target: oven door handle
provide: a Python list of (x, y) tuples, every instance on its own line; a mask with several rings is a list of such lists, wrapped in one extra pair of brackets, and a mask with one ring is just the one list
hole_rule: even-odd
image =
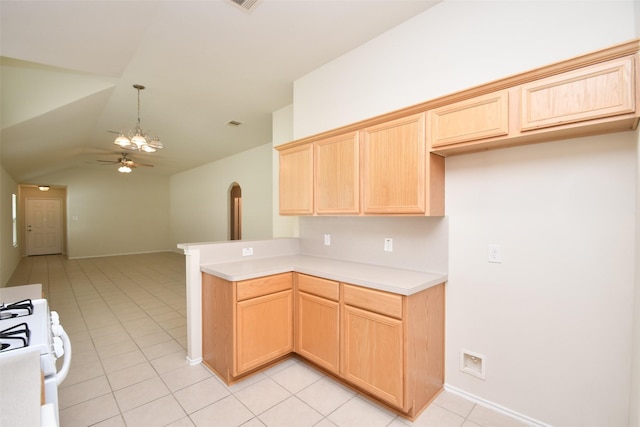
[(60, 324), (59, 329), (56, 331), (60, 334), (56, 334), (62, 339), (64, 350), (64, 357), (63, 364), (61, 368), (56, 375), (56, 380), (58, 386), (64, 381), (68, 374), (70, 369), (71, 364), (72, 350), (71, 342), (67, 334), (64, 330)]

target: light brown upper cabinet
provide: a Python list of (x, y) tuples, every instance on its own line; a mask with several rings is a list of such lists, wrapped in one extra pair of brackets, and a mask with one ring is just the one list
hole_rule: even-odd
[(463, 142), (479, 140), (486, 138), (507, 135), (509, 131), (508, 91), (504, 90), (465, 100), (428, 111), (429, 134), (432, 147), (440, 147)]
[(521, 130), (529, 130), (543, 128), (635, 112), (634, 57), (628, 56), (531, 82), (521, 86)]
[(402, 213), (415, 214), (424, 213), (426, 208), (426, 156), (425, 121), (424, 114), (418, 114), (365, 128), (363, 132), (363, 169), (364, 213), (371, 214), (392, 214)]
[(303, 144), (281, 150), (279, 156), (279, 210), (281, 215), (311, 215), (314, 211), (313, 202), (314, 198), (313, 194), (314, 180), (313, 175), (314, 171), (313, 144)]
[(354, 131), (315, 142), (315, 210), (317, 214), (358, 214), (360, 210), (360, 192), (359, 159), (360, 155), (359, 142), (359, 133)]
[(425, 114), (421, 113), (386, 122), (365, 128), (362, 132), (362, 157), (363, 213), (368, 214), (386, 215), (403, 214), (444, 215), (444, 159), (428, 153), (425, 134)]
[[(425, 114), (421, 114), (383, 122), (361, 129), (334, 133), (323, 138), (314, 137), (278, 147), (280, 154), (280, 214), (288, 215), (444, 215), (444, 158), (428, 153), (425, 135)], [(313, 197), (316, 203), (309, 203), (309, 197)], [(309, 190), (308, 182), (315, 183)], [(310, 162), (314, 166), (308, 171)], [(296, 203), (298, 197), (302, 200)]]
[[(428, 135), (431, 152), (446, 156), (521, 145), (636, 129), (640, 113), (637, 108), (638, 98), (637, 78), (638, 74), (638, 40), (537, 69), (442, 98), (437, 101), (438, 107), (428, 110)], [(484, 94), (497, 86), (502, 89)]]
[(627, 42), (445, 96), (280, 146), (280, 214), (288, 215), (444, 215), (444, 157), (487, 150), (636, 129), (640, 118), (639, 63), (640, 39)]

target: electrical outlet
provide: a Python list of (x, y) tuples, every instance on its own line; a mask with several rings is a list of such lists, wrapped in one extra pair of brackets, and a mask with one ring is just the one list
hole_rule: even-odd
[(501, 246), (498, 244), (489, 244), (488, 249), (488, 262), (495, 263), (500, 263), (502, 262), (501, 253)]
[(331, 235), (329, 234), (324, 234), (324, 245), (326, 246), (330, 246), (331, 244)]
[(249, 248), (242, 248), (242, 256), (252, 256), (253, 254), (253, 248), (251, 247), (247, 247)]
[(392, 252), (393, 250), (393, 239), (391, 238), (385, 238), (384, 241), (384, 251), (388, 252)]

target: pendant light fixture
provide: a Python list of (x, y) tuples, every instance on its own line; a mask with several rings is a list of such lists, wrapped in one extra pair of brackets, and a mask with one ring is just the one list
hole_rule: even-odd
[(134, 131), (129, 131), (126, 137), (123, 132), (118, 136), (114, 142), (114, 144), (126, 149), (151, 153), (163, 148), (163, 146), (158, 137), (150, 137), (142, 131), (141, 127), (140, 112), (140, 91), (145, 89), (145, 86), (138, 84), (134, 84), (133, 87), (137, 90), (138, 104), (138, 109), (137, 124)]

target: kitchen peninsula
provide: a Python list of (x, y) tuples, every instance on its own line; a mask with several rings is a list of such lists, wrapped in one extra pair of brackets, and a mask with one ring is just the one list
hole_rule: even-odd
[[(408, 418), (414, 419), (441, 390), (444, 379), (444, 286), (447, 276), (440, 272), (423, 272), (299, 254), (298, 239), (276, 239), (261, 241), (179, 245), (187, 257), (189, 363), (202, 362), (228, 383), (233, 383), (295, 353), (327, 373), (370, 396)], [(255, 255), (242, 257), (242, 249), (249, 246)]]

